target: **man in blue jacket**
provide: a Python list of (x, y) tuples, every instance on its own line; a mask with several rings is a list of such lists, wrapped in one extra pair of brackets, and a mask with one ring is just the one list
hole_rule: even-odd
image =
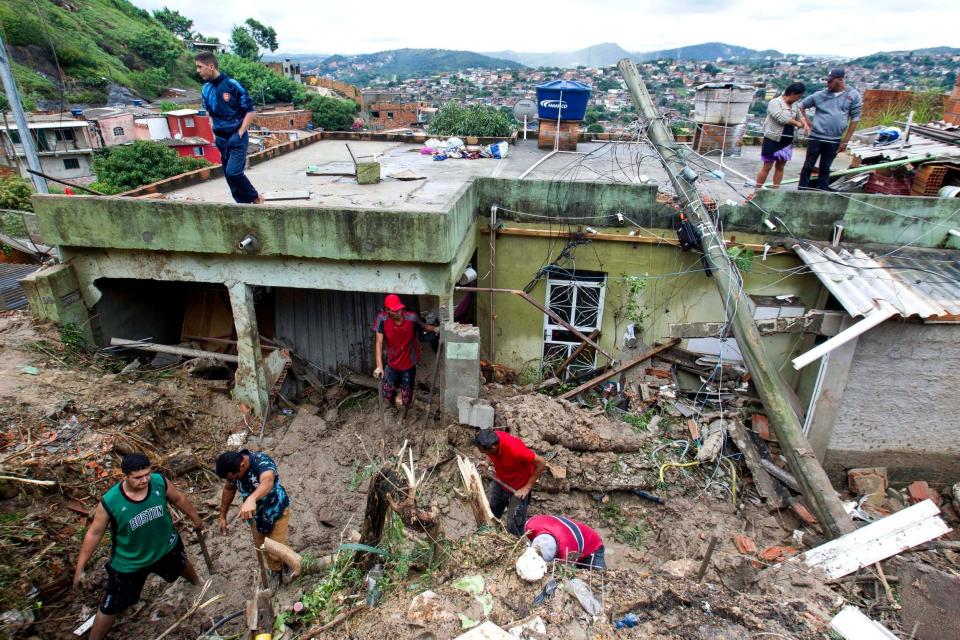
[(220, 152), (224, 176), (236, 203), (263, 204), (263, 198), (244, 174), (249, 136), (247, 132), (254, 119), (254, 103), (241, 84), (219, 70), (218, 58), (211, 52), (200, 52), (195, 57), (197, 73), (204, 82), (202, 89), (202, 104), (211, 117), (216, 146)]

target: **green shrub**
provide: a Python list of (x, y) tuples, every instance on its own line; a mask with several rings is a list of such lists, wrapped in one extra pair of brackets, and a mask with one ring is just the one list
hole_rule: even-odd
[(219, 57), (221, 70), (238, 81), (247, 91), (256, 104), (280, 102), (289, 102), (300, 105), (305, 104), (308, 95), (304, 86), (278, 75), (259, 62), (248, 60), (232, 54), (224, 54)]
[(353, 101), (323, 96), (315, 95), (307, 101), (306, 108), (313, 112), (313, 124), (325, 130), (350, 130), (360, 106)]
[(8, 176), (6, 177), (0, 177), (0, 208), (32, 211), (31, 197), (33, 193), (33, 189), (29, 182), (19, 176)]
[(511, 135), (513, 129), (509, 117), (502, 111), (480, 105), (472, 105), (465, 108), (455, 102), (449, 102), (442, 107), (429, 125), (428, 131), (433, 135), (456, 136), (506, 137)]
[(131, 73), (130, 76), (133, 88), (142, 95), (149, 98), (153, 98), (159, 96), (170, 83), (171, 79), (169, 74), (164, 68), (152, 68), (144, 71)]
[(106, 193), (117, 193), (155, 182), (209, 165), (205, 159), (180, 157), (174, 149), (152, 141), (137, 141), (130, 145), (111, 147), (102, 152), (94, 161), (94, 170), (98, 178), (93, 189)]
[(138, 32), (130, 42), (130, 47), (142, 57), (148, 64), (168, 70), (172, 69), (183, 50), (183, 44), (174, 38), (170, 33), (158, 28), (152, 28)]

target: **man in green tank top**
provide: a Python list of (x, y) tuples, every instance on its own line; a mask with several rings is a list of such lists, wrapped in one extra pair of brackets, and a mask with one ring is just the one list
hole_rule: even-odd
[(125, 479), (105, 493), (94, 514), (93, 521), (82, 542), (73, 585), (78, 589), (84, 577), (84, 567), (98, 546), (108, 526), (111, 532), (111, 555), (106, 565), (107, 577), (106, 591), (89, 636), (90, 640), (102, 640), (111, 628), (118, 614), (139, 601), (144, 584), (150, 573), (156, 573), (169, 583), (182, 576), (196, 586), (201, 581), (186, 554), (178, 533), (174, 528), (167, 503), (171, 503), (189, 517), (196, 529), (203, 532), (203, 522), (188, 497), (159, 474), (153, 473), (150, 462), (145, 455), (137, 453), (124, 456), (121, 466)]

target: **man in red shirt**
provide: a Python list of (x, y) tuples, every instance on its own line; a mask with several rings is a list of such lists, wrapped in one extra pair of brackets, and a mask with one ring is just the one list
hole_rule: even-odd
[(529, 519), (524, 526), (524, 535), (531, 540), (531, 546), (537, 549), (546, 562), (557, 559), (563, 562), (569, 562), (585, 568), (602, 570), (606, 569), (604, 558), (604, 547), (600, 535), (593, 529), (577, 521), (559, 515), (537, 515)]
[[(422, 331), (439, 332), (437, 327), (422, 324), (417, 314), (405, 311), (404, 305), (397, 295), (391, 294), (386, 296), (384, 303), (385, 309), (377, 315), (373, 328), (376, 334), (375, 357), (376, 361), (375, 378), (383, 378), (382, 393), (387, 402), (392, 404), (399, 388), (401, 401), (406, 413), (412, 403), (416, 376), (416, 365), (420, 358), (418, 338)], [(386, 370), (383, 361), (383, 344), (386, 343), (387, 365)]]
[(491, 429), (481, 429), (475, 439), (476, 446), (487, 456), (494, 466), (496, 480), (491, 486), (488, 497), (491, 510), (495, 517), (500, 518), (510, 505), (511, 512), (506, 514), (506, 528), (508, 532), (519, 537), (522, 533), (532, 489), (541, 475), (546, 465), (545, 460), (530, 449), (518, 438), (508, 433)]

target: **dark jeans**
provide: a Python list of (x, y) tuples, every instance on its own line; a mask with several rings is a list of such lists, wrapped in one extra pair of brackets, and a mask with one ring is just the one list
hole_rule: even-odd
[(221, 161), (225, 178), (236, 203), (253, 203), (258, 197), (258, 193), (244, 173), (246, 165), (247, 148), (250, 134), (246, 133), (242, 136), (232, 135), (227, 138), (216, 136), (215, 143), (221, 155)]
[[(524, 525), (527, 519), (527, 511), (532, 495), (532, 491), (524, 499), (520, 500), (512, 514), (506, 514), (505, 525), (508, 533), (520, 537), (524, 531)], [(492, 482), (488, 497), (491, 510), (494, 516), (498, 518), (502, 517), (513, 496), (495, 482)]]
[(604, 556), (605, 550), (604, 546), (601, 545), (594, 553), (578, 562), (574, 563), (577, 567), (586, 568), (592, 570), (606, 570), (606, 566)]
[(391, 406), (399, 388), (402, 405), (407, 406), (412, 405), (414, 389), (416, 379), (416, 366), (406, 370), (396, 370), (387, 365), (382, 386), (383, 397)]
[(828, 191), (830, 183), (829, 179), (831, 166), (839, 150), (840, 142), (827, 142), (808, 138), (806, 156), (800, 173), (798, 189), (809, 189), (811, 173), (819, 158), (819, 170), (816, 188)]

